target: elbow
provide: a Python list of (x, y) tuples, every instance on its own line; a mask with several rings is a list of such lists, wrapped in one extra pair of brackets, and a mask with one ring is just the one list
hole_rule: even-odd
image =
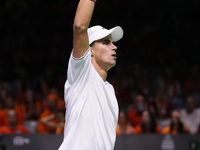
[(73, 32), (77, 34), (81, 34), (85, 32), (87, 32), (88, 26), (85, 25), (80, 23), (75, 22), (73, 26)]

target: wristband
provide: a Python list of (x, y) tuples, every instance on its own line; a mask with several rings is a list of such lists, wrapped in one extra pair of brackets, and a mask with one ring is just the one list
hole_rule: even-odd
[(90, 0), (95, 2), (97, 1), (95, 0)]

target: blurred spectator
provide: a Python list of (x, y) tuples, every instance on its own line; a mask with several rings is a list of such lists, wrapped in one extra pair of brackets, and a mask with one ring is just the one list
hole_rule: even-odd
[(120, 82), (120, 88), (118, 88), (118, 95), (117, 97), (119, 105), (123, 107), (127, 106), (130, 102), (129, 88), (129, 84), (130, 84), (128, 80), (128, 77), (124, 76), (123, 76)]
[(50, 93), (45, 100), (44, 99), (42, 106), (43, 104), (43, 109), (46, 109), (47, 107), (48, 99), (53, 99), (57, 100), (58, 105), (57, 103), (57, 109), (65, 109), (65, 104), (64, 99), (57, 95), (59, 95), (59, 94), (56, 88), (52, 88), (50, 92)]
[(147, 70), (145, 69), (144, 68), (141, 72), (141, 76), (139, 78), (139, 91), (140, 89), (145, 96), (149, 96), (149, 92), (150, 82), (147, 75)]
[(42, 110), (42, 106), (41, 102), (42, 103), (39, 95), (36, 95), (36, 94), (32, 88), (27, 88), (25, 92), (26, 93), (21, 93), (21, 98), (18, 99), (18, 101), (17, 105), (20, 110), (24, 115), (24, 120), (38, 120)]
[(7, 90), (5, 88), (1, 88), (3, 89), (0, 89), (0, 110), (4, 108), (5, 108), (5, 99), (7, 96)]
[(171, 121), (169, 126), (164, 127), (163, 131), (161, 132), (164, 134), (171, 134), (169, 133), (174, 134), (178, 134), (189, 133), (189, 129), (187, 127), (181, 120), (181, 116), (179, 112), (175, 110), (175, 111), (172, 112), (171, 117)]
[(44, 96), (48, 96), (48, 95), (50, 92), (51, 87), (55, 87), (55, 77), (51, 68), (48, 67), (44, 69), (44, 71), (43, 75), (40, 79), (40, 86), (42, 93)]
[(120, 111), (119, 113), (118, 124), (116, 132), (116, 134), (131, 134), (135, 132), (135, 129), (134, 128), (130, 123), (128, 119), (127, 113), (123, 111)]
[[(197, 92), (195, 92), (191, 95), (195, 100), (197, 103), (197, 107), (200, 107), (200, 87), (197, 87), (199, 88), (195, 91)], [(199, 84), (200, 86), (200, 83)]]
[(162, 83), (161, 88), (164, 89), (165, 92), (169, 98), (178, 97), (181, 95), (181, 87), (179, 81), (174, 78), (172, 69), (168, 67), (168, 68), (165, 69), (165, 78)]
[(0, 125), (7, 125), (8, 123), (7, 117), (6, 116), (8, 115), (6, 115), (8, 111), (9, 110), (15, 109), (14, 110), (16, 111), (17, 117), (17, 122), (21, 124), (22, 124), (24, 119), (23, 116), (23, 115), (20, 110), (16, 105), (14, 98), (11, 96), (7, 96), (5, 99), (5, 108), (0, 111)]
[(30, 134), (30, 132), (21, 124), (17, 121), (18, 119), (17, 120), (17, 115), (14, 109), (11, 109), (7, 111), (6, 115), (7, 121), (8, 119), (8, 124), (6, 125), (1, 126), (0, 129), (0, 133), (3, 134)]
[(56, 132), (55, 130), (56, 134), (58, 134), (64, 133), (65, 118), (65, 110), (63, 109), (58, 109), (56, 112), (56, 118), (58, 122), (56, 126)]
[(197, 132), (199, 124), (200, 124), (200, 109), (195, 108), (197, 107), (197, 106), (195, 101), (193, 97), (189, 96), (188, 96), (186, 100), (186, 108), (181, 110), (181, 112), (180, 110), (183, 121), (185, 124), (189, 129), (189, 133), (191, 134), (195, 134)]
[(157, 89), (155, 96), (155, 97), (152, 98), (149, 103), (149, 108), (153, 114), (154, 114), (158, 117), (157, 118), (161, 119), (165, 119), (170, 117), (170, 113), (172, 109), (172, 106), (170, 101), (167, 95), (163, 89)]
[(50, 127), (49, 126), (44, 124), (42, 120), (47, 117), (47, 118), (50, 117), (51, 121), (52, 122), (57, 123), (57, 121), (54, 116), (53, 118), (51, 117), (56, 115), (55, 114), (57, 109), (58, 101), (58, 97), (55, 95), (50, 94), (47, 98), (47, 106), (45, 110), (44, 110), (40, 116), (38, 124), (38, 133), (55, 133), (55, 129)]
[(60, 95), (62, 94), (57, 91), (59, 91), (58, 88), (51, 88), (50, 90), (50, 94), (48, 95), (53, 94), (54, 94), (58, 96), (58, 109), (65, 109), (65, 102), (63, 96)]
[[(56, 113), (49, 116), (42, 118), (41, 121), (44, 125), (52, 129), (53, 132), (54, 130), (56, 134), (60, 134), (64, 133), (65, 117), (65, 110), (61, 109), (59, 109), (55, 112)], [(56, 123), (55, 121), (56, 118)]]
[(192, 94), (197, 90), (200, 85), (198, 84), (200, 83), (199, 70), (198, 66), (194, 65), (191, 67), (191, 70), (189, 70), (189, 74), (188, 77), (185, 78), (183, 82), (183, 88), (184, 94), (186, 97)]
[(148, 107), (146, 102), (144, 96), (140, 94), (136, 95), (138, 96), (135, 96), (134, 104), (130, 105), (128, 112), (128, 118), (131, 123), (134, 127), (140, 124), (141, 122), (142, 112)]
[[(21, 93), (21, 92), (25, 91), (28, 86), (30, 86), (30, 81), (29, 76), (28, 69), (27, 69), (24, 67), (17, 67), (15, 68), (16, 78), (13, 83), (13, 89), (16, 95), (22, 94)], [(22, 61), (21, 59), (23, 58), (16, 58), (15, 63), (18, 63), (17, 61)], [(24, 62), (18, 62), (20, 63), (18, 64), (22, 63)], [(22, 57), (26, 57), (25, 55)], [(19, 53), (18, 55), (20, 55)]]
[(161, 127), (157, 125), (156, 120), (153, 114), (148, 110), (144, 110), (142, 113), (142, 118), (141, 125), (139, 125), (135, 127), (135, 133), (139, 134), (140, 133), (161, 133)]

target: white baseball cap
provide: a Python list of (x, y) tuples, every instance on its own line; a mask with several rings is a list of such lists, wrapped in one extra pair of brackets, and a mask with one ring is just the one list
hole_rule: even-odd
[(88, 31), (89, 41), (89, 45), (93, 42), (97, 40), (101, 39), (111, 34), (111, 36), (114, 42), (115, 42), (119, 40), (123, 37), (123, 31), (121, 27), (119, 26), (117, 26), (108, 30), (109, 29), (106, 29), (103, 27), (99, 25), (98, 25), (88, 28), (87, 33)]

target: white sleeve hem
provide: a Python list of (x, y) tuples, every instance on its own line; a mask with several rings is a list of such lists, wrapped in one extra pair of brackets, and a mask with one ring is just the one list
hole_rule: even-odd
[(88, 53), (90, 50), (90, 48), (88, 48), (88, 49), (84, 55), (85, 56), (83, 56), (79, 58), (75, 58), (71, 52), (72, 58), (72, 59), (77, 61), (82, 59), (85, 58), (85, 57)]

